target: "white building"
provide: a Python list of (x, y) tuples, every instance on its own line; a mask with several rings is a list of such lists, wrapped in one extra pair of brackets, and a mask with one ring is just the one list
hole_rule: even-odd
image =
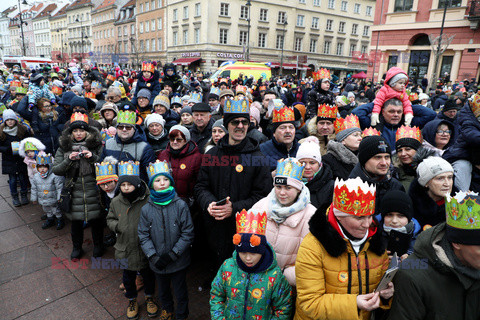
[(0, 58), (4, 56), (4, 55), (8, 55), (12, 54), (11, 51), (11, 42), (9, 26), (10, 20), (12, 18), (18, 13), (16, 6), (13, 6), (0, 13)]

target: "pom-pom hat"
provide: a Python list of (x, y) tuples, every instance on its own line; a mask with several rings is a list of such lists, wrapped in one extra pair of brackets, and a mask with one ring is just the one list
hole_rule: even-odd
[(266, 249), (267, 243), (265, 235), (266, 232), (267, 216), (266, 212), (260, 212), (251, 209), (247, 212), (244, 208), (242, 211), (236, 214), (236, 233), (233, 238), (233, 242), (236, 247), (237, 252), (264, 253)]

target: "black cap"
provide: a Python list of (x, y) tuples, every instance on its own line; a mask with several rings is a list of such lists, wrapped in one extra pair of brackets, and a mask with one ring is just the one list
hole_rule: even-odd
[(448, 99), (445, 103), (442, 109), (442, 112), (444, 112), (455, 109), (456, 111), (458, 108), (454, 100), (450, 99)]
[(387, 192), (381, 200), (379, 206), (379, 210), (383, 219), (387, 213), (393, 212), (397, 212), (403, 214), (406, 218), (407, 216), (409, 223), (413, 216), (413, 205), (411, 200), (409, 196), (405, 192), (398, 190), (393, 190)]
[(201, 103), (197, 103), (192, 106), (192, 112), (210, 112), (211, 110), (210, 106), (208, 104), (199, 102)]
[(382, 153), (387, 153), (391, 155), (391, 149), (386, 140), (381, 136), (368, 136), (363, 139), (360, 144), (358, 154), (359, 162), (362, 167), (365, 167), (365, 163), (370, 159), (376, 155)]

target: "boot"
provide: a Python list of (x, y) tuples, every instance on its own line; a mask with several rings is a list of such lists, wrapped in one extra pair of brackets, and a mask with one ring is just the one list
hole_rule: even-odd
[(57, 218), (56, 230), (60, 230), (64, 228), (65, 224), (65, 222), (63, 217), (59, 217), (61, 218)]
[(14, 207), (17, 207), (21, 206), (21, 203), (20, 203), (18, 194), (12, 194), (12, 202)]
[(127, 308), (127, 319), (133, 320), (131, 319), (138, 319), (138, 313), (139, 309), (138, 304), (136, 299), (131, 299), (133, 300), (129, 300), (129, 304)]
[(83, 255), (83, 251), (81, 247), (75, 247), (74, 245), (71, 255), (71, 260), (77, 260)]
[(103, 241), (103, 226), (99, 225), (98, 221), (93, 222), (92, 220), (91, 224), (92, 238), (94, 246), (93, 252), (92, 256), (96, 258), (97, 258), (102, 256), (104, 252)]
[(25, 205), (29, 204), (29, 201), (27, 193), (21, 193), (21, 205)]
[[(73, 249), (71, 255), (71, 260), (78, 259), (83, 255), (82, 245), (83, 243), (83, 229), (80, 229), (79, 232), (75, 230), (75, 232), (72, 227), (72, 234), (71, 232), (72, 237)], [(72, 225), (73, 227), (73, 223), (72, 221)]]
[(166, 310), (162, 310), (162, 312), (161, 312), (159, 320), (172, 320), (174, 319), (174, 315), (173, 312), (167, 312)]
[(41, 217), (41, 220), (46, 220), (47, 218), (47, 214), (43, 214)]
[(154, 297), (148, 296), (145, 301), (146, 305), (146, 308), (148, 317), (156, 317), (158, 314), (158, 307), (153, 298)]
[(42, 225), (42, 229), (46, 229), (51, 227), (55, 225), (55, 221), (54, 217), (50, 217), (52, 218), (47, 218), (47, 219)]
[(96, 246), (95, 244), (94, 247), (92, 256), (96, 258), (102, 257), (103, 253), (104, 253), (104, 249), (102, 245)]

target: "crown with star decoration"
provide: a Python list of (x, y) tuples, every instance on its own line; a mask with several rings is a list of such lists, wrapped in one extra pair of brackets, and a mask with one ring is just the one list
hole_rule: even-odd
[(112, 82), (116, 80), (115, 76), (114, 76), (110, 74), (108, 74), (106, 79), (112, 81)]
[(199, 103), (202, 102), (203, 96), (201, 93), (193, 92), (190, 96), (190, 100), (193, 100)]
[(244, 209), (242, 211), (236, 214), (236, 229), (237, 233), (241, 233), (261, 235), (265, 235), (266, 232), (267, 216), (266, 212), (255, 212), (252, 210), (248, 211)]
[(293, 108), (284, 105), (281, 99), (274, 99), (273, 104), (274, 102), (274, 106), (272, 119), (272, 123), (291, 122), (295, 121), (294, 111)]
[(445, 198), (446, 221), (447, 229), (447, 238), (452, 242), (457, 242), (463, 244), (480, 245), (480, 198), (478, 193), (469, 191), (467, 192), (462, 191), (457, 193), (453, 198), (448, 194)]
[(171, 176), (171, 169), (170, 165), (167, 161), (163, 161), (157, 160), (156, 162), (150, 163), (147, 169), (148, 178), (150, 179), (154, 176), (161, 173), (167, 173)]
[(119, 177), (124, 175), (135, 176), (139, 176), (139, 163), (140, 162), (136, 161), (135, 162), (130, 160), (131, 161), (122, 161), (118, 163), (118, 175)]
[(372, 127), (368, 127), (370, 128), (367, 128), (362, 131), (362, 135), (363, 137), (372, 136), (381, 136), (381, 133), (376, 129)]
[(359, 128), (360, 130), (360, 123), (358, 117), (355, 115), (352, 114), (348, 115), (344, 118), (337, 118), (334, 123), (335, 132), (338, 133), (344, 130), (351, 128)]
[(244, 114), (248, 114), (249, 112), (249, 103), (247, 99), (239, 98), (240, 99), (234, 98), (236, 99), (229, 99), (225, 101), (224, 112), (225, 113), (232, 113), (237, 114), (241, 113)]
[(318, 106), (317, 117), (321, 118), (336, 119), (337, 117), (338, 109), (339, 108), (335, 105), (322, 104)]
[(145, 71), (149, 72), (154, 73), (156, 65), (154, 63), (150, 62), (143, 62), (142, 65), (141, 71)]
[(410, 138), (419, 141), (421, 144), (423, 141), (421, 130), (417, 127), (411, 127), (402, 125), (397, 131), (396, 134), (396, 141), (397, 141), (404, 138)]
[(363, 181), (358, 177), (354, 179), (347, 179), (346, 181), (337, 178), (335, 182), (333, 202), (333, 207), (338, 210), (344, 213), (355, 216), (368, 216), (374, 214), (375, 210), (375, 204), (376, 188), (374, 185), (370, 185), (366, 182)]

